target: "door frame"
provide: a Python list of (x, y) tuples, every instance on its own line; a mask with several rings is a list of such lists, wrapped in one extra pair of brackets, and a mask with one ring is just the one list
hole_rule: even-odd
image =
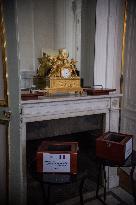
[(17, 7), (17, 0), (1, 0), (3, 7), (3, 12), (5, 28), (5, 36), (7, 44), (5, 48), (7, 57), (6, 61), (7, 65), (7, 69), (6, 76), (5, 80), (7, 80), (7, 92), (8, 100), (6, 105), (6, 103), (0, 106), (0, 122), (7, 123), (8, 127), (7, 136), (7, 163), (7, 175), (8, 185), (7, 189), (8, 193), (8, 204), (21, 205), (25, 205), (24, 199), (24, 195), (22, 186), (23, 176), (22, 153), (23, 148), (22, 145), (22, 141), (20, 135), (20, 125), (21, 121), (20, 116), (20, 100), (21, 96), (20, 91), (20, 72), (19, 67), (20, 69), (19, 58), (18, 36)]

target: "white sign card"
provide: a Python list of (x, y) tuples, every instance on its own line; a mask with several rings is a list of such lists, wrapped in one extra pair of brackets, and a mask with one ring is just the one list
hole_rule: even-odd
[(59, 173), (63, 172), (62, 173), (64, 172), (69, 173), (70, 171), (70, 154), (55, 154), (47, 153), (43, 153), (43, 172), (49, 172), (47, 173), (54, 172), (61, 172)]
[(125, 159), (127, 159), (132, 152), (132, 137), (126, 144), (125, 155)]

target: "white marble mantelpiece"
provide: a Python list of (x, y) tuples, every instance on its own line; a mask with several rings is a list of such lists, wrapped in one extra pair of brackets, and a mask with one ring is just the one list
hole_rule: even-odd
[[(57, 97), (47, 97), (43, 99), (36, 100), (22, 101), (21, 104), (21, 137), (23, 149), (22, 158), (22, 164), (24, 168), (22, 173), (24, 190), (26, 190), (26, 183), (27, 185), (26, 176), (26, 124), (30, 122), (34, 122), (48, 120), (72, 117), (76, 117), (81, 116), (99, 114), (104, 114), (105, 118), (104, 123), (104, 127), (105, 131), (113, 131), (118, 132), (119, 120), (119, 100), (121, 96), (120, 94), (108, 94), (110, 95), (92, 96), (83, 96), (75, 97), (77, 96)], [(108, 169), (109, 176), (108, 174), (109, 187), (113, 187), (118, 185), (118, 178), (117, 174), (116, 169), (110, 169), (109, 171)]]
[[(85, 96), (77, 97), (73, 96), (65, 97), (59, 97), (57, 98), (55, 97), (36, 100), (22, 101), (21, 107), (22, 111), (22, 120), (24, 123), (29, 122), (48, 120), (64, 118), (80, 116), (98, 114), (104, 113), (107, 114), (107, 117), (110, 118), (113, 117), (110, 115), (116, 114), (116, 118), (118, 119), (119, 104), (119, 97), (122, 95), (116, 94), (110, 94), (112, 95), (91, 96)], [(107, 120), (106, 128), (107, 132), (109, 129), (113, 130), (111, 126), (109, 125), (113, 124), (109, 118), (109, 123)], [(118, 129), (118, 121), (117, 119), (117, 123), (116, 132)]]

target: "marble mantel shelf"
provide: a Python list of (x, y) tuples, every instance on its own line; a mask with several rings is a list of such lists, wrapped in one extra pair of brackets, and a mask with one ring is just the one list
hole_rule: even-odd
[[(121, 96), (121, 94), (109, 94), (111, 95), (90, 96), (83, 96), (77, 97), (73, 96), (63, 97), (52, 97), (43, 99), (35, 100), (22, 101), (21, 104), (22, 113), (21, 117), (23, 122), (31, 122), (38, 121), (55, 119), (80, 116), (86, 115), (90, 115), (104, 113), (108, 115), (112, 113), (109, 111), (116, 112), (116, 114), (119, 110), (119, 99)], [(108, 124), (107, 126), (107, 130), (108, 128)]]
[(54, 96), (50, 97), (46, 97), (42, 99), (42, 98), (38, 100), (33, 100), (21, 101), (21, 104), (28, 104), (33, 103), (31, 104), (35, 103), (34, 104), (36, 103), (45, 102), (64, 101), (64, 100), (67, 101), (83, 100), (90, 99), (96, 99), (107, 98), (111, 98), (120, 97), (123, 95), (121, 94), (111, 94), (107, 95), (94, 95), (90, 96), (92, 95), (84, 96), (60, 96), (56, 97)]

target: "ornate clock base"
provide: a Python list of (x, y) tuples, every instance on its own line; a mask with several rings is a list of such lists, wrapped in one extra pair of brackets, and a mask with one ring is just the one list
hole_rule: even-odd
[(83, 90), (80, 86), (80, 79), (79, 77), (75, 77), (66, 79), (59, 77), (50, 77), (52, 78), (48, 78), (48, 83), (45, 84), (49, 86), (45, 88), (45, 90), (47, 93), (47, 94), (51, 95), (57, 93), (75, 93), (73, 94), (77, 93), (82, 94)]
[(47, 96), (48, 94), (50, 96), (56, 94), (61, 94), (59, 93), (64, 94), (71, 94), (69, 93), (74, 94), (78, 94), (82, 95), (83, 91), (83, 89), (81, 88), (45, 88), (44, 90)]

